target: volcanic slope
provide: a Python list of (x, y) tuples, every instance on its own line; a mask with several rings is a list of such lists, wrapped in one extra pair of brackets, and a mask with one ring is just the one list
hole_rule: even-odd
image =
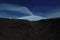
[(58, 40), (59, 39), (60, 40), (60, 27), (59, 29), (60, 25), (60, 18), (57, 18), (47, 19), (36, 21), (30, 21), (18, 19), (12, 19), (4, 18), (0, 18), (0, 40)]

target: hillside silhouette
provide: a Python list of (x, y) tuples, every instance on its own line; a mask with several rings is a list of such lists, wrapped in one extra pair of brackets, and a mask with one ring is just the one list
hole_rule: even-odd
[(4, 18), (0, 18), (0, 40), (56, 40), (60, 39), (59, 37), (60, 35), (60, 27), (59, 29), (60, 25), (60, 18), (55, 18), (42, 20), (36, 21), (31, 21), (19, 19), (12, 19)]

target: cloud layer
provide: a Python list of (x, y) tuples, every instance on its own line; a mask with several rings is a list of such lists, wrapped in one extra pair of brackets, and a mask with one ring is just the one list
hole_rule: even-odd
[(7, 11), (11, 11), (16, 12), (14, 11), (25, 14), (32, 15), (32, 14), (29, 9), (23, 6), (14, 5), (10, 4), (0, 4), (0, 17), (13, 17), (11, 18), (19, 17), (14, 15), (12, 16), (8, 14), (10, 13), (3, 12), (3, 10)]
[(23, 13), (32, 15), (29, 9), (23, 6), (19, 6), (8, 4), (0, 4), (0, 10), (4, 10), (15, 11), (22, 12)]

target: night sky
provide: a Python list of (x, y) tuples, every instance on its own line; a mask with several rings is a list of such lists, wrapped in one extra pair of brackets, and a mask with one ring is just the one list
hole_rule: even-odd
[[(7, 5), (6, 4), (10, 5), (11, 6), (15, 6), (13, 7), (17, 6), (17, 8), (23, 6), (27, 8), (35, 15), (42, 16), (47, 18), (60, 17), (60, 0), (0, 0), (0, 17), (12, 17), (12, 18), (17, 17), (27, 16), (29, 14), (20, 13), (22, 12), (12, 11), (4, 10), (3, 8), (3, 11), (1, 5), (5, 4), (4, 5), (3, 7)], [(11, 7), (10, 6), (10, 8), (11, 8)], [(5, 13), (2, 13), (3, 12)], [(6, 16), (6, 15), (7, 15), (8, 16)]]

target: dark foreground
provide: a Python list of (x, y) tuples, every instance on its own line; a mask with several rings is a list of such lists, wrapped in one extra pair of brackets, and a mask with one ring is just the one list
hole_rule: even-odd
[(52, 19), (41, 20), (33, 22), (25, 20), (20, 20), (14, 19), (0, 18), (0, 40), (60, 40), (60, 27), (59, 29), (60, 25), (60, 18), (56, 18)]

